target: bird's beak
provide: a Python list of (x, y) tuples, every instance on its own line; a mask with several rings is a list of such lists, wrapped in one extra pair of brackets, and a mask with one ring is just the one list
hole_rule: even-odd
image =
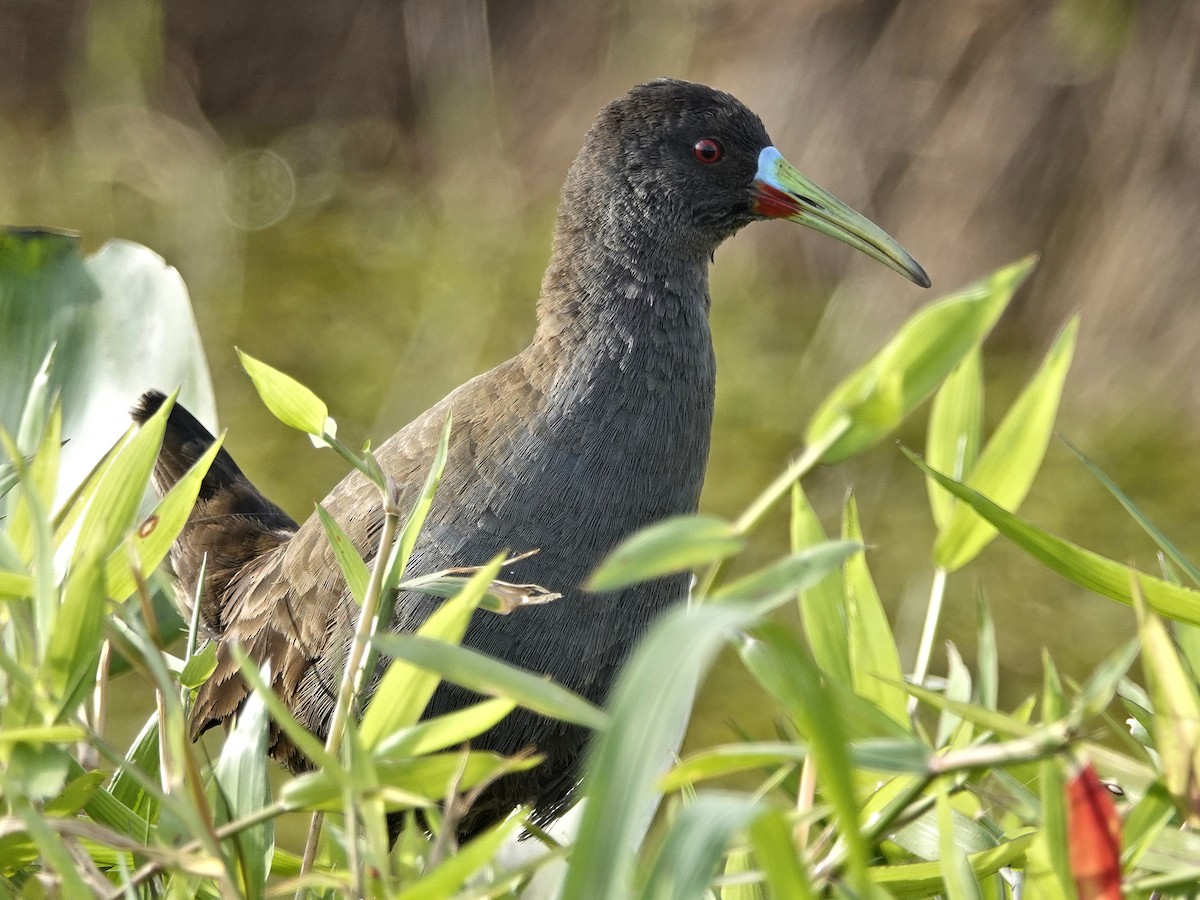
[(928, 288), (931, 282), (924, 270), (902, 246), (872, 222), (812, 182), (786, 161), (775, 147), (769, 146), (760, 151), (758, 170), (752, 185), (754, 214), (767, 218), (780, 218), (799, 223), (828, 235), (859, 250), (900, 273), (919, 286)]

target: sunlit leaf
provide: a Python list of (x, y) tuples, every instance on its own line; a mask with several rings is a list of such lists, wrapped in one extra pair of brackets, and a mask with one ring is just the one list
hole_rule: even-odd
[(662, 576), (695, 568), (723, 559), (740, 551), (746, 543), (731, 524), (715, 517), (694, 515), (668, 519), (643, 529), (624, 541), (602, 561), (585, 585), (588, 590), (599, 591), (614, 590)]
[(238, 349), (239, 358), (263, 402), (276, 418), (289, 427), (320, 437), (325, 432), (328, 413), (327, 405), (313, 392), (298, 381)]
[(759, 814), (760, 806), (752, 797), (742, 794), (712, 792), (700, 794), (676, 817), (650, 870), (640, 895), (645, 900), (687, 900), (702, 896), (716, 872), (726, 846), (734, 835), (745, 828)]
[(989, 332), (1013, 295), (1031, 272), (1037, 258), (1028, 257), (921, 310), (901, 327), (893, 337), (866, 364), (835, 388), (814, 414), (806, 431), (806, 444), (816, 444), (845, 418), (850, 418), (850, 427), (827, 451), (823, 460), (829, 464), (852, 456), (893, 432), (906, 416), (929, 397), (960, 362)]
[[(909, 727), (906, 695), (897, 685), (904, 680), (898, 652), (886, 614), (866, 562), (865, 552), (858, 552), (845, 564), (844, 576), (852, 681), (856, 693), (869, 699), (898, 723)], [(855, 499), (849, 496), (844, 507), (843, 538), (853, 543), (864, 545)]]
[[(1042, 463), (1053, 429), (1065, 380), (1073, 355), (1079, 320), (1076, 316), (1063, 330), (1048, 353), (1039, 370), (1014, 402), (985, 446), (977, 462), (961, 480), (1007, 510), (1015, 510), (1025, 498)], [(949, 571), (957, 570), (974, 558), (996, 534), (995, 528), (962, 503), (955, 507), (948, 523), (940, 529), (934, 553), (937, 564)]]
[[(806, 637), (814, 659), (818, 666), (836, 680), (844, 684), (851, 684), (851, 668), (846, 616), (846, 606), (842, 579), (831, 575), (802, 591), (799, 598), (801, 617)], [(791, 548), (794, 553), (827, 540), (825, 533), (801, 486), (798, 482), (793, 488), (790, 532)]]
[[(1128, 567), (1063, 540), (1013, 515), (972, 489), (931, 469), (918, 458), (906, 451), (907, 455), (930, 477), (968, 504), (1002, 534), (1055, 572), (1082, 587), (1129, 605), (1133, 603)], [(1200, 625), (1200, 593), (1138, 572), (1138, 582), (1148, 605), (1162, 616)]]
[[(962, 480), (971, 472), (977, 460), (982, 439), (982, 424), (984, 399), (982, 377), (982, 352), (977, 346), (969, 352), (937, 391), (932, 405), (927, 432), (926, 459), (932, 467)], [(945, 529), (956, 505), (954, 498), (930, 482), (927, 486), (933, 518), (939, 530)]]

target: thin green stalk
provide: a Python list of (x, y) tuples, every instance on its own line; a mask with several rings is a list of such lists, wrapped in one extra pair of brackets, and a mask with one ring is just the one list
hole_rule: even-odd
[[(360, 688), (367, 650), (376, 625), (377, 612), (381, 602), (388, 557), (399, 526), (398, 487), (390, 480), (383, 494), (385, 516), (379, 544), (366, 594), (365, 594), (347, 659), (325, 746), (326, 752), (331, 756), (337, 756), (354, 699)], [(320, 812), (315, 812), (311, 819), (300, 873), (301, 877), (311, 871), (315, 858), (323, 817)], [(297, 892), (297, 900), (301, 900), (303, 893), (303, 888)]]
[[(937, 632), (944, 601), (945, 589), (948, 573), (946, 569), (938, 566), (934, 572), (926, 614), (912, 674), (913, 683), (922, 686), (927, 675), (934, 640)], [(911, 694), (908, 700), (908, 712), (910, 716), (914, 713), (919, 699)]]
[[(819, 441), (806, 447), (802, 454), (796, 459), (760, 494), (734, 523), (735, 531), (744, 536), (752, 532), (776, 503), (790, 492), (794, 484), (820, 463), (831, 446), (846, 433), (851, 423), (849, 418), (843, 416)], [(729, 560), (723, 560), (710, 566), (700, 581), (695, 594), (702, 597), (709, 594), (725, 570)]]

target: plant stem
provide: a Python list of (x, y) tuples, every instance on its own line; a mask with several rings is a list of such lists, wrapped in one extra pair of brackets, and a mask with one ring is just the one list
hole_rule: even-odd
[[(398, 490), (389, 478), (389, 485), (382, 491), (385, 516), (370, 581), (363, 601), (352, 642), (350, 646), (325, 746), (326, 752), (331, 756), (338, 755), (342, 738), (354, 699), (360, 689), (364, 662), (370, 641), (377, 625), (377, 614), (383, 592), (383, 584), (391, 548), (396, 536), (399, 521)], [(311, 820), (300, 873), (301, 877), (311, 871), (315, 858), (323, 817), (320, 812), (314, 812)], [(297, 893), (297, 900), (303, 897), (302, 887)]]
[[(927, 675), (933, 644), (939, 623), (944, 600), (945, 588), (948, 572), (943, 567), (937, 567), (934, 572), (926, 614), (912, 675), (913, 683), (922, 686)], [(908, 703), (908, 713), (910, 717), (915, 711), (918, 701), (917, 696), (909, 696)]]
[[(846, 433), (850, 426), (849, 418), (843, 417), (816, 442), (806, 447), (801, 455), (790, 463), (780, 475), (760, 494), (734, 523), (735, 530), (743, 536), (751, 533), (776, 503), (790, 492), (792, 485), (819, 464), (830, 447)], [(712, 565), (700, 580), (694, 595), (701, 597), (707, 596), (725, 570), (728, 560), (723, 560)]]

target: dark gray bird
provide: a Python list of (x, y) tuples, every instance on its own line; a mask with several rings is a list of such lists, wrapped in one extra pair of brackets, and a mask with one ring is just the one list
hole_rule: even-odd
[[(533, 342), (516, 357), (458, 387), (376, 450), (381, 467), (402, 485), (423, 482), (448, 412), (454, 423), (445, 475), (410, 565), (410, 575), (484, 562), (501, 550), (540, 552), (513, 565), (502, 577), (560, 591), (563, 599), (505, 616), (476, 613), (464, 644), (554, 680), (602, 705), (623, 662), (654, 616), (687, 596), (686, 574), (594, 595), (579, 588), (596, 564), (629, 534), (664, 517), (695, 512), (706, 467), (713, 411), (715, 368), (709, 325), (708, 266), (718, 245), (753, 220), (781, 218), (807, 225), (863, 251), (923, 287), (930, 283), (920, 265), (884, 232), (797, 172), (775, 150), (760, 119), (732, 96), (701, 85), (664, 79), (638, 86), (600, 112), (566, 178)], [(208, 557), (199, 597), (203, 633), (218, 644), (219, 666), (197, 697), (192, 734), (231, 720), (248, 695), (228, 648), (236, 641), (257, 661), (271, 660), (275, 689), (303, 724), (324, 738), (357, 612), (317, 517), (299, 525), (256, 490), (223, 450), (205, 481), (198, 504), (171, 554), (182, 598), (196, 597), (201, 560)], [(577, 781), (588, 730), (518, 709), (477, 740), (475, 747), (510, 754), (531, 746), (546, 757), (540, 767), (499, 781), (460, 825), (466, 837), (525, 802), (545, 821), (565, 809)], [(364, 556), (374, 555), (383, 517), (376, 487), (352, 472), (322, 501)], [(169, 489), (212, 441), (211, 435), (179, 406), (172, 411), (154, 479), (159, 492)], [(440, 601), (427, 595), (402, 594), (390, 627), (404, 633), (418, 627)], [(430, 717), (462, 707), (478, 697), (452, 684), (442, 684), (425, 713)], [(307, 760), (276, 730), (270, 752), (293, 770), (304, 770)], [(133, 414), (142, 422), (162, 403), (162, 394), (147, 394)]]

